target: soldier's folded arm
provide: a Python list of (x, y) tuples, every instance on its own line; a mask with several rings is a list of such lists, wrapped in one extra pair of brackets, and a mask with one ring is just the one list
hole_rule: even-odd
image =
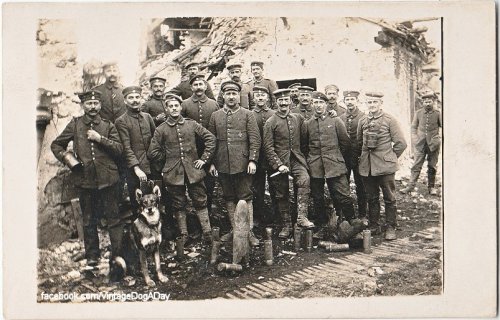
[(131, 147), (130, 142), (130, 134), (128, 128), (124, 122), (123, 118), (118, 118), (115, 123), (116, 128), (119, 134), (123, 148), (123, 155), (126, 161), (128, 169), (140, 164), (136, 156)]
[(51, 144), (51, 149), (55, 157), (61, 162), (63, 162), (63, 156), (70, 141), (74, 140), (75, 124), (75, 119), (73, 118), (68, 124), (63, 131)]
[(107, 137), (101, 136), (101, 141), (98, 143), (101, 145), (109, 152), (111, 156), (117, 158), (121, 156), (122, 156), (123, 150), (123, 146), (120, 139), (118, 132), (115, 126), (111, 123), (110, 122), (110, 126), (108, 130), (108, 135)]
[(147, 158), (151, 161), (161, 161), (164, 156), (164, 152), (163, 150), (162, 143), (163, 137), (161, 132), (157, 129), (155, 131), (149, 146), (147, 153)]
[(259, 158), (259, 151), (261, 147), (261, 139), (259, 130), (258, 125), (253, 113), (248, 113), (247, 120), (247, 129), (249, 140), (249, 161), (253, 161), (253, 162), (257, 163)]
[(392, 140), (394, 144), (393, 146), (393, 150), (398, 158), (399, 158), (407, 147), (407, 144), (401, 129), (399, 125), (393, 117), (390, 122), (390, 127), (389, 125)]

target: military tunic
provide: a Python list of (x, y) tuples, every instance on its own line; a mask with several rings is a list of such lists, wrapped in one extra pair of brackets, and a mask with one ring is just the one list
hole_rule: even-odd
[(304, 148), (310, 170), (311, 182), (311, 194), (314, 200), (316, 217), (316, 221), (322, 224), (328, 222), (329, 215), (325, 212), (324, 188), (325, 180), (327, 184), (331, 197), (337, 210), (341, 210), (347, 220), (354, 219), (354, 209), (352, 200), (350, 196), (350, 190), (348, 180), (346, 174), (347, 171), (343, 155), (349, 151), (350, 147), (350, 140), (343, 122), (336, 116), (326, 113), (320, 116), (316, 114), (310, 119), (304, 122), (302, 131)]
[[(164, 164), (162, 172), (164, 184), (172, 198), (173, 207), (177, 210), (182, 209), (186, 206), (187, 200), (185, 193), (187, 187), (193, 202), (194, 209), (203, 209), (206, 205), (206, 191), (203, 181), (205, 174), (204, 169), (195, 169), (194, 162), (199, 159), (208, 163), (214, 154), (215, 148), (215, 137), (206, 129), (195, 121), (181, 117), (174, 119), (170, 117), (161, 125), (157, 129), (154, 134), (148, 153), (148, 158), (157, 161), (163, 161)], [(204, 142), (204, 153), (198, 158), (198, 151), (196, 147), (196, 137), (201, 138)]]
[(117, 83), (113, 84), (107, 82), (93, 89), (101, 92), (101, 103), (102, 107), (100, 112), (100, 116), (104, 119), (111, 121), (113, 124), (117, 118), (126, 112), (127, 108), (125, 104), (123, 95), (122, 93), (123, 87)]
[(312, 106), (310, 104), (309, 106), (305, 108), (301, 105), (300, 104), (292, 110), (291, 113), (300, 115), (305, 120), (307, 120), (311, 118), (314, 114), (314, 110)]
[(343, 107), (337, 103), (333, 103), (327, 102), (327, 111), (335, 110), (337, 116), (340, 116), (346, 113), (347, 109)]
[(144, 112), (150, 114), (153, 119), (156, 126), (159, 126), (164, 120), (157, 119), (157, 117), (161, 114), (166, 114), (166, 116), (168, 116), (167, 112), (165, 108), (165, 102), (163, 98), (159, 98), (153, 95), (150, 100), (146, 101), (143, 105), (142, 110)]
[(219, 110), (219, 106), (215, 100), (209, 98), (205, 95), (199, 99), (196, 95), (192, 95), (192, 96), (182, 102), (182, 110), (181, 112), (182, 116), (194, 120), (199, 123), (205, 128), (208, 128), (209, 122), (212, 115), (215, 111)]

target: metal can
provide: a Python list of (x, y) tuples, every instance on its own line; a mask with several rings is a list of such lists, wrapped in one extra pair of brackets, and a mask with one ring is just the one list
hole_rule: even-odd
[(306, 246), (306, 250), (307, 252), (311, 252), (312, 250), (313, 237), (312, 236), (313, 234), (311, 229), (307, 229), (309, 230), (306, 230), (306, 240), (305, 238)]
[(218, 271), (242, 271), (243, 269), (242, 265), (238, 264), (223, 263), (219, 263), (217, 267)]
[(365, 253), (371, 253), (371, 231), (369, 230), (364, 230), (363, 233), (363, 248)]
[(273, 229), (270, 227), (266, 227), (266, 240), (272, 240), (272, 233)]
[(210, 262), (211, 265), (215, 264), (217, 261), (218, 256), (221, 243), (222, 242), (218, 241), (213, 240), (212, 243), (211, 253)]
[(272, 240), (265, 240), (264, 243), (264, 254), (265, 264), (269, 266), (273, 265), (273, 253)]
[(295, 227), (294, 232), (294, 248), (297, 253), (300, 249), (301, 245), (301, 237), (302, 229), (298, 227)]
[(219, 241), (220, 239), (220, 231), (219, 227), (212, 227), (212, 240), (215, 241)]
[(349, 249), (349, 244), (340, 244), (332, 243), (325, 245), (325, 247), (326, 251), (337, 252), (344, 251), (348, 251)]

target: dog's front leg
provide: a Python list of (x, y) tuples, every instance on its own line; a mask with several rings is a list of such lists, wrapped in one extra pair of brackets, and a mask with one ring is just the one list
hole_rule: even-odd
[(159, 249), (159, 245), (157, 245), (155, 251), (154, 250), (154, 255), (156, 270), (158, 278), (160, 282), (165, 283), (168, 281), (168, 277), (163, 274), (161, 270), (160, 256)]
[(140, 250), (139, 253), (140, 260), (141, 266), (141, 271), (143, 275), (145, 281), (148, 286), (150, 286), (150, 287), (155, 285), (155, 282), (150, 278), (147, 266), (147, 258), (146, 253), (144, 250)]

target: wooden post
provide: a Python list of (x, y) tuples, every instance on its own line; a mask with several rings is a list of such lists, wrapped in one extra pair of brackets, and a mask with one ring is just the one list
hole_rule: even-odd
[(83, 216), (80, 205), (79, 198), (75, 198), (71, 200), (71, 204), (73, 215), (77, 229), (79, 240), (84, 240), (83, 221)]

